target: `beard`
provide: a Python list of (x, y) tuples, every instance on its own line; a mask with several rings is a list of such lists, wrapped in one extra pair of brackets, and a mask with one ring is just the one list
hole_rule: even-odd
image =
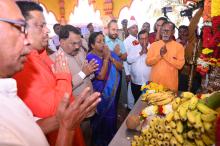
[(109, 34), (109, 38), (114, 39), (118, 38), (118, 34)]
[(163, 35), (162, 36), (162, 40), (165, 41), (169, 41), (171, 38), (171, 36)]

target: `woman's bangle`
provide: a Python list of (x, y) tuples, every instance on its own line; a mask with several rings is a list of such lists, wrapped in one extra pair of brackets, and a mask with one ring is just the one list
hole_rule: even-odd
[(102, 61), (108, 63), (108, 59), (105, 59)]

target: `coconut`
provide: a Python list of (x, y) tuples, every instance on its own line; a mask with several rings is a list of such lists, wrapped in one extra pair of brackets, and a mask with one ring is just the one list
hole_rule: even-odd
[(140, 120), (138, 116), (134, 115), (130, 115), (130, 117), (129, 115), (126, 121), (127, 128), (130, 129), (136, 130), (136, 129), (140, 124)]

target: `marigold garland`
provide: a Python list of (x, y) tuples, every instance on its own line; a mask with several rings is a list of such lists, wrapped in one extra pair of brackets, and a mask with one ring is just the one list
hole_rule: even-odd
[(203, 35), (203, 48), (204, 48), (201, 53), (200, 56), (197, 61), (197, 69), (196, 69), (201, 75), (205, 75), (209, 70), (209, 66), (220, 66), (220, 0), (205, 0), (204, 5), (204, 9), (203, 16), (204, 20)]

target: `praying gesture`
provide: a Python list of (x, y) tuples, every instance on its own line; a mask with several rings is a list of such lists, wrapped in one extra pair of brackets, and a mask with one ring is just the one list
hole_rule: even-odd
[(88, 76), (94, 72), (98, 69), (98, 65), (96, 60), (94, 59), (92, 59), (89, 63), (86, 61), (85, 61), (83, 66), (82, 69), (83, 73), (87, 76)]

